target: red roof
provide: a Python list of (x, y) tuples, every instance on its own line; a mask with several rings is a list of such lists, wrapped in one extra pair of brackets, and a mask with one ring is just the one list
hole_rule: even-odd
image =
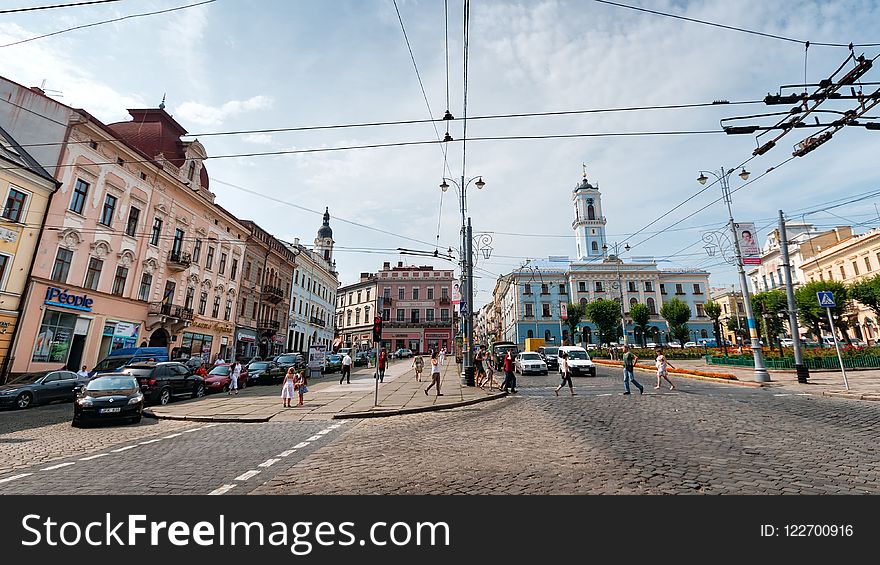
[[(148, 155), (152, 158), (161, 155), (176, 166), (181, 167), (185, 162), (184, 144), (179, 138), (188, 132), (179, 124), (163, 109), (154, 108), (152, 109), (128, 109), (134, 121), (111, 123), (107, 126), (119, 137)], [(202, 186), (206, 188), (205, 178), (203, 173)]]

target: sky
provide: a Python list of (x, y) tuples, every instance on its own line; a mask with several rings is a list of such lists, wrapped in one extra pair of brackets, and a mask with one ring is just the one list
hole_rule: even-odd
[[(475, 236), (490, 234), (491, 257), (476, 260), (476, 307), (488, 302), (497, 277), (533, 259), (576, 254), (570, 193), (584, 175), (601, 189), (609, 243), (630, 244), (629, 257), (656, 256), (661, 267), (705, 268), (714, 287), (738, 283), (736, 269), (704, 251), (703, 235), (724, 228), (728, 218), (718, 182), (700, 186), (695, 179), (703, 169), (709, 177), (742, 164), (752, 173), (748, 184), (731, 175), (732, 209), (736, 222), (756, 222), (761, 244), (782, 210), (790, 217), (822, 227), (857, 224), (860, 232), (880, 224), (874, 197), (827, 209), (880, 188), (876, 168), (880, 132), (845, 126), (826, 144), (804, 156), (791, 159), (794, 145), (818, 129), (798, 129), (785, 136), (766, 154), (752, 158), (756, 136), (721, 134), (721, 119), (789, 110), (789, 106), (766, 106), (761, 100), (784, 85), (802, 85), (830, 77), (853, 51), (870, 59), (880, 54), (880, 16), (880, 3), (866, 0), (766, 2), (761, 0), (625, 1), (621, 3), (682, 17), (672, 18), (594, 0), (470, 1), (465, 50), (464, 3), (435, 0), (359, 1), (218, 0), (200, 6), (89, 27), (9, 46), (13, 42), (101, 21), (184, 6), (198, 0), (121, 0), (104, 4), (2, 14), (0, 26), (0, 75), (28, 86), (40, 86), (62, 103), (85, 109), (106, 123), (129, 119), (126, 108), (157, 107), (164, 96), (167, 110), (208, 150), (207, 166), (218, 203), (242, 218), (252, 219), (282, 240), (312, 244), (326, 206), (330, 211), (341, 284), (355, 283), (360, 272), (376, 272), (384, 262), (456, 267), (462, 219), (461, 181)], [(652, 106), (706, 104), (718, 100), (756, 103), (668, 109), (581, 113), (562, 112)], [(405, 124), (215, 135), (223, 132), (375, 123), (410, 122)], [(43, 0), (0, 0), (0, 11), (62, 3)], [(453, 251), (454, 261), (400, 254), (398, 249)], [(780, 117), (763, 117), (734, 122), (770, 126)], [(850, 100), (821, 106), (842, 111), (856, 106)], [(680, 19), (703, 20), (755, 32), (749, 33)], [(861, 80), (880, 82), (880, 69), (872, 69)], [(326, 151), (333, 148), (389, 144), (407, 145)], [(526, 113), (558, 113), (531, 117), (486, 117)], [(671, 135), (621, 135), (641, 132), (688, 132)], [(431, 124), (449, 109), (455, 120)], [(451, 178), (446, 194), (438, 188), (444, 177)], [(454, 141), (440, 144), (447, 130)]]

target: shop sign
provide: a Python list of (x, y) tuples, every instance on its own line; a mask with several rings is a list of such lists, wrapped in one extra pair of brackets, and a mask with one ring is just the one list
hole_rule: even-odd
[(256, 337), (252, 333), (243, 331), (239, 331), (236, 335), (236, 339), (241, 342), (256, 342)]
[(425, 332), (425, 339), (448, 339), (450, 333), (446, 332), (438, 333), (439, 332)]
[(13, 243), (17, 240), (18, 232), (16, 231), (1, 227), (0, 228), (0, 240), (11, 243)]
[(56, 287), (48, 287), (44, 303), (48, 305), (61, 307), (89, 312), (91, 312), (94, 300), (85, 295), (78, 295), (70, 293), (65, 289), (61, 289)]
[(118, 337), (129, 338), (137, 337), (139, 328), (139, 324), (135, 324), (127, 322), (116, 322), (114, 333), (114, 336)]
[(211, 324), (204, 322), (192, 322), (189, 327), (200, 328), (209, 329), (211, 328)]
[(277, 343), (284, 343), (285, 340), (283, 335), (276, 334), (273, 339), (274, 342)]

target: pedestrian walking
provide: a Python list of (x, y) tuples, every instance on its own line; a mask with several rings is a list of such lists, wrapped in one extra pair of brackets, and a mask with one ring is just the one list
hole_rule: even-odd
[(497, 382), (496, 382), (494, 377), (495, 369), (493, 365), (492, 361), (490, 357), (487, 353), (484, 353), (485, 358), (484, 359), (483, 364), (486, 374), (486, 378), (482, 384), (481, 388), (487, 384), (489, 385), (490, 390), (498, 386)]
[(378, 378), (380, 383), (384, 381), (384, 376), (387, 364), (387, 353), (384, 348), (379, 352), (379, 357), (377, 361), (377, 369), (376, 378)]
[(656, 350), (657, 354), (655, 361), (655, 363), (657, 370), (657, 385), (653, 388), (658, 389), (661, 387), (661, 379), (665, 379), (669, 384), (670, 391), (675, 388), (673, 384), (668, 378), (667, 367), (676, 368), (670, 363), (669, 363), (664, 354), (662, 348), (658, 347)]
[(516, 394), (516, 378), (514, 372), (515, 367), (512, 352), (508, 351), (504, 357), (503, 366), (505, 373), (505, 378), (501, 386), (501, 390), (509, 391)]
[(424, 362), (423, 358), (420, 353), (416, 353), (413, 359), (412, 366), (415, 372), (417, 382), (421, 382), (421, 374), (424, 367)]
[(285, 376), (282, 383), (282, 391), (281, 395), (284, 407), (291, 407), (291, 400), (294, 398), (296, 391), (294, 387), (294, 383), (296, 375), (296, 370), (292, 367), (290, 367)]
[(436, 351), (432, 351), (431, 361), (432, 369), (431, 376), (432, 380), (430, 385), (424, 390), (425, 394), (428, 395), (428, 390), (435, 386), (436, 394), (438, 397), (444, 395), (440, 392), (441, 374), (441, 368), (438, 353)]
[(558, 357), (560, 373), (562, 377), (562, 381), (554, 391), (557, 396), (560, 389), (567, 383), (570, 389), (571, 397), (575, 395), (571, 378), (571, 372), (568, 365), (568, 356), (565, 351), (561, 351)]
[(236, 360), (233, 364), (230, 377), (230, 381), (228, 394), (238, 394), (238, 380), (240, 376), (241, 372), (241, 364)]
[(478, 348), (474, 356), (475, 379), (478, 387), (482, 388), (486, 377), (486, 373), (484, 363), (485, 356), (482, 348)]
[(639, 358), (630, 349), (629, 345), (624, 345), (623, 349), (624, 353), (623, 356), (624, 380), (624, 395), (630, 395), (630, 382), (639, 390), (640, 394), (644, 394), (644, 387), (634, 379), (634, 368)]
[(444, 348), (440, 350), (439, 357), (439, 364), (444, 367), (446, 355), (446, 348)]
[(346, 384), (350, 384), (350, 379), (352, 364), (352, 359), (349, 354), (350, 353), (345, 353), (342, 360), (341, 371), (342, 374), (339, 383), (343, 385), (343, 380), (346, 380)]
[(293, 382), (293, 386), (294, 390), (298, 393), (299, 400), (297, 406), (303, 406), (303, 402), (304, 394), (308, 392), (307, 381), (304, 369), (296, 373)]

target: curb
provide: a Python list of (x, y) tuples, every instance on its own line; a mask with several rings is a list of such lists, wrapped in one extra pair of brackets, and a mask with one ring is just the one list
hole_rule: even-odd
[(331, 419), (344, 419), (365, 418), (386, 417), (426, 412), (461, 407), (505, 397), (510, 393), (504, 392), (485, 397), (464, 401), (439, 405), (435, 405), (413, 408), (391, 409), (385, 411), (344, 413), (334, 414)]
[[(771, 383), (761, 383), (757, 382), (741, 381), (737, 379), (726, 379), (696, 375), (685, 373), (669, 373), (670, 377), (678, 377), (732, 385), (759, 388), (771, 385)], [(605, 367), (622, 368), (622, 366), (603, 363), (593, 360), (595, 364)], [(656, 374), (654, 370), (647, 368), (636, 366), (635, 369), (641, 371)]]
[(200, 416), (156, 414), (151, 410), (146, 409), (142, 411), (143, 416), (149, 417), (155, 419), (201, 422), (232, 423), (255, 423), (268, 422), (272, 417), (252, 417), (254, 416), (240, 417), (208, 416)]
[(880, 401), (880, 394), (874, 393), (856, 393), (841, 391), (824, 391), (821, 396), (843, 398), (855, 400), (874, 401)]

